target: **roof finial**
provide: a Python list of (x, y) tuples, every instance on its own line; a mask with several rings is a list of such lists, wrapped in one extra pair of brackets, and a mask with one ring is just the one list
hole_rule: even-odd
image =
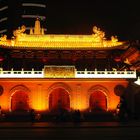
[(35, 34), (37, 35), (41, 34), (41, 31), (39, 18), (37, 18), (35, 22), (34, 33)]

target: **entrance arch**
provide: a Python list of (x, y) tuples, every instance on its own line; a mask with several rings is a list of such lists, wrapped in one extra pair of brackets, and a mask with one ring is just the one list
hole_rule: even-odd
[(60, 110), (62, 110), (69, 111), (70, 109), (70, 101), (69, 94), (65, 89), (61, 88), (56, 88), (50, 93), (49, 98), (49, 110), (51, 111), (55, 111), (56, 112)]
[(11, 91), (11, 93), (10, 102), (11, 100), (10, 105), (10, 110), (13, 111), (29, 111), (30, 107), (29, 106), (29, 93), (28, 95), (29, 91), (28, 88), (27, 88), (23, 86), (18, 86), (14, 87)]
[(90, 111), (96, 112), (100, 112), (104, 111), (103, 112), (107, 111), (108, 105), (107, 106), (108, 101), (107, 98), (108, 100), (107, 96), (107, 92), (108, 92), (104, 87), (100, 86), (94, 86), (96, 87), (92, 87), (90, 90), (89, 99), (89, 107)]

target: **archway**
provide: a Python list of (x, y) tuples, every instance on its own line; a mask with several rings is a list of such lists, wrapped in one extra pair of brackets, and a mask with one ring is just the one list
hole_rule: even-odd
[(10, 111), (21, 111), (19, 112), (24, 111), (29, 111), (30, 107), (29, 96), (30, 90), (26, 87), (23, 85), (18, 85), (14, 87), (10, 90), (11, 97), (10, 98)]
[(107, 98), (104, 92), (100, 90), (94, 90), (90, 95), (89, 103), (89, 107), (92, 112), (96, 112), (107, 111)]
[(62, 110), (69, 111), (70, 109), (70, 101), (69, 94), (65, 89), (61, 88), (56, 88), (53, 90), (52, 91), (49, 96), (49, 109), (50, 111), (59, 112), (57, 111)]
[(14, 111), (28, 111), (29, 109), (29, 98), (26, 92), (22, 91), (16, 91), (13, 95), (11, 99), (11, 110)]

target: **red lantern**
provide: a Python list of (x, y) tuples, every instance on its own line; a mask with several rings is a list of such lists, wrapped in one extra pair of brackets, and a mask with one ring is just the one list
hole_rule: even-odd
[(47, 62), (47, 58), (43, 58), (42, 60), (43, 62)]
[(115, 57), (114, 60), (116, 62), (120, 62), (121, 60), (121, 58), (119, 57)]
[(0, 61), (1, 63), (4, 59), (1, 55), (0, 57)]
[(74, 56), (72, 59), (73, 63), (74, 62), (77, 60)]

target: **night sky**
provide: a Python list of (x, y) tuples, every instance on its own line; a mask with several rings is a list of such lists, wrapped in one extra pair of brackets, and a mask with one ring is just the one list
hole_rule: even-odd
[(92, 32), (92, 27), (95, 25), (105, 32), (107, 38), (111, 36), (112, 35), (117, 35), (120, 41), (121, 40), (135, 40), (140, 39), (140, 6), (138, 2), (139, 1), (131, 0), (130, 2), (126, 0), (120, 0), (122, 1), (116, 0), (117, 1), (109, 0), (57, 0), (48, 0), (46, 1), (47, 5), (47, 13), (46, 11), (47, 20), (46, 22), (48, 33), (69, 34), (91, 34)]

